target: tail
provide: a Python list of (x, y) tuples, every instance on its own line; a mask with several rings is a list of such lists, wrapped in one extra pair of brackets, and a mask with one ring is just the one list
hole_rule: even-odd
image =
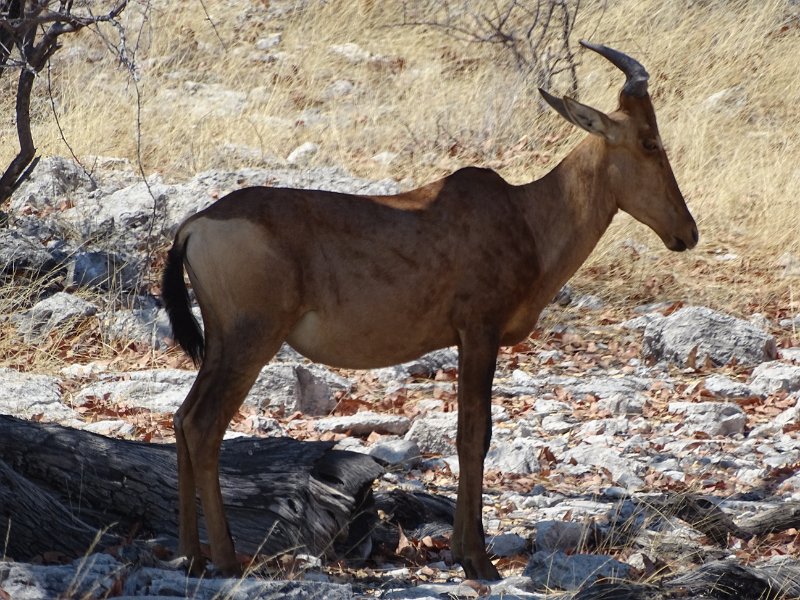
[(202, 331), (191, 310), (191, 304), (184, 278), (183, 260), (185, 251), (186, 238), (179, 243), (177, 236), (175, 241), (168, 253), (167, 260), (162, 279), (162, 297), (172, 328), (174, 338), (197, 366), (202, 362), (204, 355), (204, 340)]

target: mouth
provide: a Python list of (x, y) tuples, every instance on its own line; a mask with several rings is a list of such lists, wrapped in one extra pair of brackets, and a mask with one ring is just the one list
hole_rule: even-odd
[(691, 230), (691, 240), (687, 242), (682, 239), (677, 237), (673, 237), (670, 242), (665, 244), (669, 250), (677, 252), (682, 252), (695, 247), (699, 240), (699, 234), (696, 227)]
[(667, 248), (672, 251), (678, 252), (682, 252), (688, 249), (688, 247), (686, 243), (679, 239), (675, 238), (667, 246)]

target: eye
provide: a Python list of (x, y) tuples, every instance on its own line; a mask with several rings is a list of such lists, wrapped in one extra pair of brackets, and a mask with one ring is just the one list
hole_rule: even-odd
[(644, 149), (649, 152), (653, 152), (658, 150), (659, 146), (656, 140), (651, 138), (645, 138), (642, 142)]

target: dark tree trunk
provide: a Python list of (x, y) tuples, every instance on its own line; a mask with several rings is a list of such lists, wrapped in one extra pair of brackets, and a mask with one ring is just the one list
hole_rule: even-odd
[[(100, 529), (108, 531), (99, 544), (113, 543), (121, 537), (158, 537), (174, 544), (177, 533), (177, 471), (174, 445), (142, 443), (113, 439), (56, 425), (32, 423), (0, 415), (0, 535), (7, 537), (6, 555), (22, 561), (51, 550), (81, 556), (88, 549)], [(288, 438), (240, 439), (224, 442), (221, 457), (221, 485), (232, 532), (238, 551), (252, 553), (258, 550), (269, 555), (292, 551), (332, 556), (360, 543), (377, 518), (370, 485), (383, 470), (372, 458), (360, 454), (331, 450), (330, 443), (297, 441)]]

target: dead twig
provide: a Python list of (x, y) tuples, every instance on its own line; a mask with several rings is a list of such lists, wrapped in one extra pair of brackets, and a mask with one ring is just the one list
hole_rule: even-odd
[[(573, 96), (578, 96), (577, 61), (571, 43), (571, 38), (581, 6), (581, 0), (498, 0), (477, 2), (473, 0), (436, 0), (425, 2), (405, 2), (403, 12), (403, 25), (428, 27), (438, 29), (455, 38), (469, 42), (500, 46), (519, 69), (529, 75), (537, 86), (550, 87), (554, 78), (566, 72), (569, 80), (569, 93)], [(606, 9), (604, 3), (600, 15)]]

